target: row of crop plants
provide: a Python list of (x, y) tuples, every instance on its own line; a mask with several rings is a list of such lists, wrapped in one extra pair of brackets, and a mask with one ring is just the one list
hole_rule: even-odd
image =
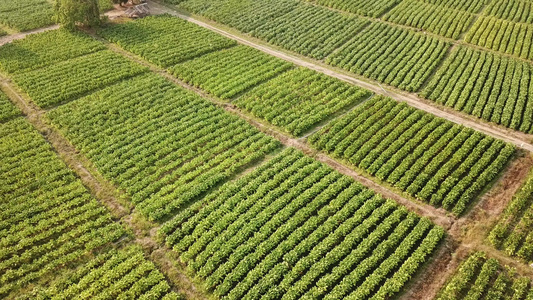
[(76, 101), (60, 106), (47, 114), (53, 125), (60, 129), (77, 148), (88, 157), (106, 178), (127, 192), (138, 209), (152, 220), (159, 220), (171, 215), (217, 184), (237, 173), (241, 168), (259, 159), (279, 146), (279, 142), (263, 134), (244, 121), (223, 111), (204, 99), (179, 87), (157, 75), (149, 74), (124, 81)]
[(162, 226), (160, 233), (196, 274), (205, 280), (207, 288), (222, 299), (291, 299), (312, 298), (335, 299), (385, 299), (398, 293), (406, 283), (428, 258), (443, 237), (444, 231), (394, 203), (379, 196), (350, 179), (293, 149), (289, 148), (240, 179), (229, 183), (183, 211)]
[[(421, 91), (421, 95), (436, 102), (501, 125), (527, 133), (532, 132), (531, 115), (532, 99), (526, 87), (529, 83), (528, 71), (532, 64), (483, 51), (477, 52), (472, 47), (457, 47), (447, 56), (450, 44), (437, 38), (379, 22), (371, 22), (356, 33), (336, 50), (328, 54), (319, 47), (314, 49), (321, 52), (320, 57), (290, 46), (300, 40), (306, 45), (326, 40), (330, 33), (316, 37), (310, 33), (329, 24), (317, 17), (300, 21), (297, 17), (291, 15), (290, 9), (301, 9), (312, 15), (323, 15), (323, 8), (304, 3), (295, 3), (289, 0), (276, 4), (255, 0), (253, 4), (230, 1), (187, 0), (180, 2), (179, 7), (204, 16), (293, 51), (315, 58), (324, 59), (326, 63), (407, 91)], [(382, 18), (395, 22), (429, 30), (441, 35), (458, 38), (468, 26), (472, 26), (465, 38), (467, 42), (528, 58), (533, 25), (522, 23), (512, 23), (492, 17), (479, 16), (476, 22), (472, 25), (474, 15), (489, 9), (501, 1), (428, 1), (409, 0), (401, 3), (386, 13)], [(493, 21), (502, 25), (499, 34), (489, 34), (482, 24)], [(257, 15), (268, 17), (265, 26), (259, 24)], [(299, 28), (285, 43), (284, 41), (292, 28)], [(509, 14), (515, 10), (515, 1), (506, 8)], [(410, 15), (405, 11), (419, 11), (422, 16)], [(239, 10), (238, 14), (228, 14), (229, 9)], [(470, 75), (477, 76), (478, 81), (470, 80)], [(327, 14), (343, 15), (330, 10)], [(447, 55), (444, 65), (438, 68)]]
[(0, 123), (2, 123), (10, 120), (21, 115), (21, 111), (15, 106), (14, 106), (6, 95), (0, 91)]
[[(514, 153), (512, 146), (459, 126), (388, 99), (375, 96), (339, 119), (334, 120), (309, 138), (309, 142), (317, 148), (333, 154), (404, 191), (411, 196), (438, 206), (442, 206), (458, 215), (462, 214), (479, 195), (503, 170)], [(340, 109), (352, 106), (369, 97), (369, 93), (312, 71), (296, 68), (285, 72), (273, 79), (246, 92), (232, 102), (240, 108), (296, 135), (302, 134)], [(245, 62), (261, 59), (267, 60), (266, 55), (241, 45), (232, 48), (211, 53), (169, 68), (177, 77), (189, 82), (188, 78), (196, 78), (192, 83), (208, 92), (219, 96), (212, 84), (223, 87), (232, 86), (232, 77), (226, 74), (242, 73), (247, 74), (246, 70), (250, 64)], [(104, 35), (111, 40), (128, 40), (130, 30), (112, 29), (113, 36)], [(117, 25), (126, 29), (129, 24)], [(253, 76), (244, 76), (248, 81)], [(222, 79), (215, 82), (212, 78)], [(150, 23), (146, 18), (144, 24)], [(156, 43), (162, 42), (155, 38)], [(218, 66), (231, 66), (222, 68)]]
[(192, 31), (201, 31), (198, 37), (202, 39), (217, 39), (222, 37), (208, 30), (171, 16), (149, 17), (137, 22), (115, 25), (100, 32), (105, 38), (142, 57), (149, 61), (167, 69), (178, 78), (213, 95), (225, 100), (230, 101), (257, 117), (266, 119), (294, 135), (300, 135), (339, 112), (356, 104), (369, 97), (369, 92), (313, 71), (302, 68), (296, 68), (291, 64), (263, 53), (257, 50), (241, 45), (222, 49), (196, 57), (180, 63), (172, 64), (161, 63), (161, 58), (171, 56), (174, 52), (178, 57), (184, 49), (195, 49), (203, 46), (193, 41), (180, 41), (179, 48), (165, 35), (154, 35), (150, 39), (144, 38), (144, 43), (172, 45), (173, 49), (147, 52), (135, 44), (138, 31), (151, 31), (163, 26), (176, 35), (186, 35), (192, 25)]
[(310, 0), (318, 4), (333, 8), (344, 11), (361, 15), (372, 17), (378, 17), (382, 15), (403, 0), (377, 0), (373, 1), (359, 0)]
[(524, 59), (533, 60), (533, 47), (532, 43), (533, 35), (533, 24), (520, 23), (484, 16), (479, 18), (469, 31), (465, 37), (465, 42), (490, 49), (506, 54), (512, 55)]
[(374, 23), (366, 28), (332, 55), (327, 58), (326, 62), (334, 66), (340, 67), (354, 73), (409, 91), (417, 91), (431, 75), (445, 55), (449, 44), (437, 39), (381, 23)]
[(398, 24), (405, 25), (417, 28), (449, 38), (458, 39), (462, 33), (466, 31), (474, 20), (475, 16), (471, 13), (434, 4), (425, 2), (420, 0), (405, 0), (382, 17), (383, 20)]
[(484, 252), (475, 252), (468, 257), (458, 268), (439, 293), (435, 299), (440, 300), (471, 299), (503, 299), (524, 300), (533, 298), (533, 289), (531, 279), (527, 277), (522, 277), (516, 274), (516, 270), (503, 265), (498, 260), (488, 257)]
[(507, 20), (515, 22), (533, 24), (533, 5), (530, 1), (524, 0), (492, 0), (484, 10), (484, 14), (489, 16), (493, 16), (498, 18)]
[[(209, 102), (157, 75), (149, 73), (129, 78), (48, 111), (45, 117), (82, 153), (87, 156), (101, 174), (126, 192), (141, 213), (153, 220), (171, 220), (163, 226), (162, 234), (169, 235), (181, 227), (179, 221), (212, 201), (240, 204), (241, 210), (229, 212), (228, 217), (221, 218), (226, 209), (218, 211), (208, 220), (225, 222), (229, 231), (213, 231), (195, 236), (198, 240), (194, 249), (206, 264), (204, 269), (197, 269), (198, 274), (214, 274), (205, 280), (213, 288), (223, 283), (227, 293), (241, 281), (241, 287), (232, 292), (238, 300), (247, 290), (244, 286), (254, 287), (247, 297), (254, 298), (263, 295), (280, 299), (285, 292), (277, 288), (291, 289), (287, 296), (296, 299), (305, 294), (328, 295), (332, 300), (345, 296), (355, 298), (388, 297), (399, 292), (419, 268), (428, 260), (443, 237), (445, 230), (364, 188), (359, 184), (293, 149), (286, 150), (238, 181), (228, 183), (220, 189), (214, 189), (247, 166), (279, 148), (279, 142), (261, 133), (240, 119), (225, 112)], [(102, 259), (98, 258), (67, 279), (38, 292), (43, 296), (58, 293), (66, 296), (76, 294), (91, 296), (100, 284), (109, 284), (109, 277), (98, 278), (105, 269), (112, 273), (115, 258), (106, 258), (107, 262), (100, 268)], [(312, 82), (323, 82), (339, 92), (339, 106), (342, 93), (357, 93), (351, 102), (359, 101), (370, 93), (301, 69), (293, 69), (296, 75), (310, 77)], [(116, 273), (116, 286), (134, 282), (138, 272), (148, 273), (149, 266), (131, 264), (136, 254), (128, 253), (118, 263), (132, 274), (117, 278), (124, 270), (120, 267)], [(232, 268), (241, 262), (242, 254), (256, 261), (245, 260), (253, 281), (236, 279), (249, 274), (245, 269), (239, 269), (237, 274), (229, 275)], [(263, 260), (263, 252), (253, 252), (255, 246), (262, 245), (272, 250), (277, 244), (286, 246)], [(288, 272), (281, 257), (289, 254), (299, 271)], [(304, 83), (301, 92), (313, 96), (321, 86), (314, 87)], [(173, 242), (196, 242), (175, 233)], [(110, 293), (104, 287), (102, 298), (126, 297)], [(208, 249), (221, 249), (216, 255), (199, 247), (206, 242)], [(310, 269), (309, 265), (323, 255), (328, 258)], [(286, 245), (298, 244), (298, 252), (288, 252)], [(257, 272), (272, 277), (272, 281), (259, 279)], [(319, 281), (327, 290), (313, 288), (313, 284)], [(244, 47), (232, 47), (215, 53), (222, 53)], [(312, 101), (318, 101), (322, 98), (315, 95)], [(317, 212), (321, 215), (308, 222)], [(208, 207), (203, 214), (217, 207)], [(314, 233), (306, 239), (305, 232)], [(341, 237), (346, 241), (337, 245)], [(243, 183), (249, 187), (240, 190)], [(357, 211), (357, 217), (350, 216)]]
[(17, 289), (23, 287), (58, 268), (81, 258), (92, 250), (117, 240), (125, 234), (124, 228), (113, 221), (108, 211), (94, 199), (82, 184), (58, 157), (40, 134), (23, 118), (17, 118), (0, 125), (0, 162), (0, 185), (2, 190), (0, 234), (0, 296), (5, 296)]
[(508, 255), (517, 256), (527, 261), (533, 260), (533, 179), (533, 172), (526, 181), (519, 191), (514, 195), (513, 199), (507, 208), (501, 216), (499, 221), (488, 236), (488, 241), (494, 246), (505, 251)]
[[(23, 40), (19, 40), (0, 48), (0, 69), (6, 72), (21, 89), (30, 96), (39, 107), (46, 108), (73, 100), (91, 92), (120, 81), (146, 72), (148, 68), (135, 64), (123, 57), (108, 50), (100, 43), (85, 35), (69, 33), (61, 29), (44, 34), (31, 35)], [(51, 40), (58, 43), (52, 45)]]
[(421, 93), (422, 96), (438, 103), (492, 122), (517, 130), (528, 133), (533, 133), (533, 93), (531, 75), (532, 65), (529, 63), (487, 52), (464, 47), (459, 47), (454, 50)]
[[(214, 193), (209, 192), (248, 165), (278, 148), (279, 143), (267, 137), (240, 120), (225, 113), (208, 102), (156, 75), (145, 74), (128, 79), (119, 79), (115, 84), (49, 111), (46, 116), (76, 147), (90, 159), (104, 176), (127, 192), (138, 209), (152, 220), (164, 221), (170, 218), (161, 231), (169, 244), (176, 248), (215, 294), (232, 298), (264, 296), (274, 298), (296, 299), (303, 296), (364, 299), (372, 297), (385, 298), (398, 292), (430, 254), (442, 236), (442, 229), (430, 230), (431, 224), (385, 200), (375, 200), (382, 205), (388, 205), (391, 214), (369, 224), (377, 228), (364, 231), (371, 237), (387, 235), (386, 243), (367, 245), (360, 232), (355, 233), (360, 240), (345, 249), (331, 243), (328, 252), (321, 247), (332, 241), (316, 241), (293, 259), (298, 272), (282, 263), (292, 252), (281, 249), (271, 257), (268, 253), (251, 251), (273, 239), (284, 246), (282, 237), (294, 236), (290, 231), (275, 235), (280, 225), (295, 233), (301, 230), (314, 230), (319, 224), (304, 229), (298, 226), (309, 219), (293, 217), (314, 212), (339, 197), (321, 198), (325, 192), (346, 189), (348, 179), (292, 150), (285, 152), (272, 161), (290, 157), (301, 162), (294, 176), (282, 181), (270, 182), (267, 177), (256, 178), (269, 164), (264, 165), (240, 181), (229, 183)], [(336, 120), (310, 138), (311, 143), (328, 147), (324, 149), (340, 156), (366, 171), (380, 173), (392, 172), (398, 179), (398, 187), (411, 195), (461, 214), (482, 189), (499, 174), (515, 150), (501, 142), (381, 97), (375, 97), (343, 118)], [(221, 47), (197, 55), (169, 68), (197, 81), (196, 85), (215, 95), (218, 87), (224, 87), (232, 77), (225, 74), (249, 74), (242, 79), (252, 84), (232, 95), (243, 94), (235, 104), (297, 135), (313, 126), (303, 122), (308, 115), (319, 115), (331, 104), (331, 109), (320, 120), (369, 96), (367, 92), (305, 69), (299, 69), (253, 50), (219, 40)], [(184, 222), (198, 213), (204, 217), (217, 208), (204, 208), (205, 203), (244, 199), (232, 197), (243, 192), (238, 185), (241, 181), (276, 187), (280, 194), (249, 188), (251, 203), (263, 205), (250, 212), (246, 206), (242, 212), (244, 220), (234, 213), (227, 228), (217, 234), (203, 225), (196, 235), (192, 231), (198, 223), (181, 232)], [(4, 63), (14, 76), (62, 64), (60, 55), (42, 53), (33, 64), (25, 65), (16, 49), (9, 49), (11, 59)], [(66, 46), (65, 53), (72, 57), (67, 62), (81, 62), (80, 58), (108, 53), (79, 36), (80, 47)], [(274, 116), (278, 105), (291, 102), (291, 96), (300, 107), (291, 105), (281, 110), (301, 115), (299, 121), (282, 118), (280, 124), (257, 112), (262, 110)], [(136, 31), (111, 29), (103, 35), (141, 55), (129, 38)], [(263, 85), (264, 73), (253, 72), (255, 61), (282, 68)], [(150, 21), (170, 31), (179, 24), (169, 16), (143, 19), (144, 25), (150, 27)], [(251, 229), (240, 229), (239, 224), (256, 219), (255, 229), (265, 231), (262, 236), (251, 235)], [(29, 39), (26, 48), (40, 54), (35, 40), (62, 37), (55, 32), (44, 38)], [(336, 255), (361, 251), (355, 264)], [(146, 59), (162, 65), (157, 51), (150, 51)], [(263, 269), (249, 262), (247, 257), (259, 263), (268, 258)], [(168, 51), (184, 52), (181, 47), (175, 47), (161, 54), (172, 58)], [(242, 263), (248, 264), (235, 275), (228, 275)], [(224, 55), (223, 64), (208, 59)], [(228, 240), (226, 230), (231, 229), (236, 238)], [(330, 99), (319, 91), (329, 91), (335, 96)], [(202, 86), (214, 78), (218, 79), (213, 86)], [(316, 265), (309, 263), (323, 257), (324, 262)], [(17, 72), (16, 65), (26, 66), (24, 72)], [(262, 107), (261, 98), (272, 102)], [(439, 199), (427, 198), (435, 191)], [(213, 249), (221, 252), (212, 259)], [(333, 260), (326, 260), (331, 249)], [(222, 215), (216, 214), (213, 220), (218, 221)], [(407, 143), (404, 148), (396, 139)], [(369, 238), (368, 243), (380, 242)], [(390, 229), (378, 230), (383, 225)]]
[(492, 180), (500, 174), (514, 153), (514, 147), (475, 131), (433, 116), (387, 98), (374, 97), (344, 116), (333, 121), (307, 139), (312, 146), (338, 157), (418, 199), (436, 206), (442, 206), (458, 215), (462, 214)]
[(28, 299), (78, 299), (82, 298), (117, 299), (179, 299), (178, 294), (172, 292), (164, 277), (136, 246), (129, 250), (115, 250), (112, 244), (127, 236), (127, 230), (114, 220), (106, 208), (97, 202), (76, 176), (62, 161), (45, 139), (24, 118), (20, 117), (20, 112), (1, 93), (0, 132), (0, 281), (0, 298), (9, 299), (19, 298)]
[(181, 300), (185, 297), (173, 291), (164, 276), (150, 260), (146, 259), (140, 246), (135, 245), (117, 249), (113, 249), (94, 256), (74, 270), (67, 270), (46, 286), (38, 286), (18, 296), (17, 299), (26, 300), (71, 299), (111, 299), (124, 300), (128, 299), (151, 300), (157, 299), (164, 300)]
[[(332, 30), (322, 30), (337, 21), (329, 21), (341, 18), (349, 19), (340, 13), (306, 3), (287, 1), (272, 5), (283, 7), (295, 7), (294, 11), (303, 10), (308, 16), (324, 15), (329, 17), (307, 18), (298, 18), (291, 12), (280, 10), (264, 24), (255, 24), (256, 18), (250, 18), (255, 14), (269, 14), (265, 10), (271, 11), (272, 7), (267, 5), (265, 0), (255, 2), (265, 4), (261, 7), (250, 4), (237, 4), (230, 0), (219, 1), (199, 0), (190, 0), (181, 2), (180, 7), (222, 23), (235, 27), (244, 32), (265, 40), (289, 50), (295, 51), (313, 58), (324, 59), (327, 63), (344, 68), (352, 72), (410, 91), (418, 90), (444, 57), (446, 50), (450, 45), (443, 41), (407, 30), (377, 22), (358, 21), (361, 25), (346, 25), (351, 28), (348, 40), (342, 30), (338, 31), (341, 37)], [(223, 11), (228, 8), (241, 9), (240, 13), (229, 16)], [(313, 51), (305, 50), (294, 46), (295, 43), (312, 46)], [(237, 26), (236, 23), (247, 23), (251, 26)], [(331, 50), (339, 49), (335, 51), (325, 51), (331, 45)], [(248, 9), (256, 11), (246, 14)], [(240, 7), (245, 5), (246, 9)], [(362, 28), (357, 30), (353, 28)]]
[[(14, 31), (26, 31), (40, 28), (52, 25), (55, 23), (53, 19), (54, 12), (53, 7), (53, 1), (47, 0), (5, 0), (0, 2), (0, 25), (5, 26)], [(113, 8), (113, 4), (112, 0), (98, 0), (98, 4), (101, 12), (109, 10)], [(0, 28), (0, 37), (2, 31)]]
[(0, 2), (0, 24), (1, 24), (17, 31), (24, 31), (44, 27), (53, 24), (52, 17), (54, 13), (52, 3), (47, 0), (8, 0)]

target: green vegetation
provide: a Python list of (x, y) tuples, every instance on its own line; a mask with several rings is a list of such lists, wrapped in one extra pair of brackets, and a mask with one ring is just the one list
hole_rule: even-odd
[(388, 21), (421, 29), (440, 35), (454, 39), (458, 39), (461, 33), (465, 32), (474, 19), (474, 15), (467, 12), (432, 4), (417, 0), (405, 0), (385, 15), (383, 19)]
[(456, 9), (472, 13), (478, 13), (485, 4), (493, 2), (492, 0), (421, 0), (421, 1), (437, 5), (441, 7)]
[(99, 0), (54, 0), (54, 15), (53, 19), (67, 29), (72, 31), (76, 29), (76, 26), (92, 27), (96, 27), (102, 24), (100, 17)]
[(261, 83), (273, 78), (293, 67), (293, 65), (282, 60), (266, 54), (258, 50), (244, 46), (237, 46), (232, 48), (211, 53), (175, 66), (170, 69), (171, 73), (177, 77), (192, 85), (200, 88), (214, 95), (223, 99), (230, 99)]
[(221, 0), (217, 1), (207, 0), (165, 0), (168, 2), (178, 4), (183, 8), (189, 11), (206, 16), (206, 17), (230, 26), (247, 33), (251, 32), (269, 20), (279, 17), (294, 10), (301, 2), (293, 0)]
[(482, 252), (476, 252), (468, 257), (460, 266), (452, 278), (441, 291), (436, 300), (443, 300), (468, 299), (530, 299), (533, 294), (533, 290), (530, 279), (526, 277), (519, 277), (514, 270), (507, 267), (503, 267), (496, 259), (488, 258), (486, 254)]
[(378, 17), (382, 15), (387, 11), (402, 1), (400, 0), (377, 0), (373, 1), (361, 0), (314, 0), (316, 3), (344, 11), (353, 13), (363, 15), (374, 17)]
[(497, 51), (526, 59), (533, 59), (532, 43), (533, 33), (533, 25), (520, 23), (516, 23), (490, 17), (480, 17), (469, 31), (465, 38), (466, 42), (491, 49)]
[(277, 126), (281, 127), (294, 135), (300, 135), (339, 111), (359, 103), (364, 99), (370, 96), (369, 92), (319, 73), (303, 68), (298, 68), (289, 71), (267, 82), (256, 87), (233, 102), (237, 106), (250, 112), (255, 116), (264, 119)]
[(488, 184), (498, 176), (514, 153), (514, 147), (472, 130), (433, 116), (387, 98), (374, 97), (341, 118), (334, 120), (309, 138), (309, 142), (315, 147), (341, 158), (418, 199), (447, 209), (459, 216)]
[(2, 123), (10, 120), (16, 117), (21, 115), (21, 111), (16, 107), (15, 107), (4, 93), (0, 91), (0, 123)]
[(98, 33), (110, 41), (119, 45), (123, 48), (143, 57), (151, 62), (163, 67), (169, 67), (193, 58), (215, 51), (235, 46), (236, 42), (213, 32), (184, 20), (167, 15), (162, 16), (152, 16), (144, 18), (135, 22), (128, 22), (107, 27)]
[(533, 24), (533, 5), (530, 1), (524, 0), (494, 0), (489, 2), (489, 4), (484, 11), (484, 15), (493, 16), (502, 19), (508, 20), (514, 22), (526, 23)]
[(127, 192), (138, 210), (153, 220), (160, 220), (185, 207), (204, 193), (238, 172), (243, 167), (261, 158), (279, 146), (279, 142), (259, 132), (244, 121), (217, 108), (208, 101), (188, 92), (159, 76), (147, 74), (114, 85), (86, 97), (59, 107), (46, 114), (51, 120), (80, 151), (86, 155), (106, 178)]
[(486, 120), (528, 133), (533, 133), (533, 101), (531, 97), (533, 80), (530, 82), (532, 68), (531, 64), (494, 54), (465, 47), (458, 47), (450, 55), (421, 94), (426, 98)]
[(137, 299), (146, 300), (151, 299), (172, 300), (185, 299), (172, 291), (163, 274), (157, 270), (156, 266), (145, 258), (139, 246), (131, 246), (120, 250), (111, 250), (94, 258), (76, 269), (62, 275), (48, 287), (35, 289), (30, 295), (26, 295), (24, 299), (44, 300), (49, 299)]
[(162, 227), (160, 233), (165, 236), (168, 245), (172, 246), (215, 294), (226, 299), (257, 299), (262, 296), (271, 299), (321, 298), (326, 299), (367, 299), (373, 296), (382, 300), (397, 293), (429, 257), (444, 235), (443, 228), (433, 226), (429, 220), (420, 218), (390, 200), (386, 200), (348, 178), (293, 149), (289, 148), (257, 169), (234, 182), (228, 183), (182, 212)]
[(65, 30), (53, 30), (45, 32), (30, 35), (21, 40), (17, 40), (0, 47), (0, 69), (9, 73), (16, 73), (24, 71), (33, 70), (58, 62), (99, 51), (106, 48), (103, 44), (82, 33), (72, 33)]
[(499, 221), (489, 235), (488, 239), (494, 246), (503, 250), (508, 254), (520, 257), (528, 261), (533, 260), (533, 195), (533, 170), (522, 187), (514, 196), (512, 201), (502, 215)]
[(365, 21), (355, 17), (342, 15), (325, 8), (321, 8), (308, 4), (300, 4), (291, 11), (278, 17), (266, 20), (265, 22), (249, 33), (253, 36), (261, 38), (273, 44), (278, 45), (295, 52), (318, 59), (323, 59), (349, 40), (351, 36), (358, 32), (364, 27), (369, 24), (369, 21)]
[(444, 57), (448, 44), (440, 40), (406, 30), (379, 23), (375, 23), (368, 27), (326, 60), (330, 64), (341, 67), (352, 72), (410, 91), (418, 90)]
[(9, 293), (26, 286), (44, 276), (56, 273), (63, 267), (82, 258), (93, 250), (117, 240), (125, 234), (124, 228), (113, 221), (108, 211), (95, 200), (74, 174), (61, 160), (40, 134), (22, 117), (0, 124), (0, 188), (1, 192), (0, 211), (0, 297), (6, 297)]
[(0, 23), (13, 29), (19, 31), (25, 31), (52, 25), (53, 9), (52, 4), (46, 0), (7, 0), (3, 1), (0, 1)]
[(16, 84), (26, 92), (39, 107), (48, 107), (76, 99), (88, 93), (147, 71), (149, 69), (144, 67), (108, 50), (104, 50), (61, 62), (28, 72), (18, 73), (12, 77)]

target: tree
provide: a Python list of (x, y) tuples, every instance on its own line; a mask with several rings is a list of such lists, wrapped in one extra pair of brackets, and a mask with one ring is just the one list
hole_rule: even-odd
[(55, 13), (54, 20), (59, 23), (64, 27), (70, 30), (75, 29), (76, 25), (79, 25), (91, 27), (99, 26), (101, 22), (98, 3), (98, 0), (56, 0), (54, 5)]

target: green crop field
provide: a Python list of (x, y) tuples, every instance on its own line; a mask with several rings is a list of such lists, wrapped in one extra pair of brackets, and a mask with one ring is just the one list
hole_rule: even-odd
[(151, 15), (133, 19), (121, 14), (127, 9), (107, 0), (96, 0), (102, 12), (111, 10), (101, 26), (52, 29), (53, 0), (4, 0), (0, 4), (0, 299), (138, 299), (153, 300), (215, 299), (418, 300), (524, 300), (533, 299), (533, 103), (532, 5), (529, 0), (165, 0), (147, 2)]
[(517, 276), (516, 271), (509, 267), (503, 265), (497, 260), (493, 258), (488, 258), (486, 254), (482, 252), (476, 252), (471, 255), (462, 263), (453, 276), (445, 285), (436, 299), (438, 300), (459, 299), (529, 299), (533, 294), (533, 289), (530, 278)]

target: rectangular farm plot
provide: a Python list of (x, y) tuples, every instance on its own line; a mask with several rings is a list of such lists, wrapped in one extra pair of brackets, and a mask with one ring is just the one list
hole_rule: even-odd
[(80, 33), (74, 33), (60, 29), (29, 35), (21, 40), (17, 40), (0, 47), (0, 69), (6, 72), (11, 73), (32, 70), (58, 62), (63, 61), (105, 49), (104, 44), (95, 40), (86, 34)]
[(93, 250), (118, 239), (126, 234), (124, 228), (113, 220), (108, 211), (95, 200), (77, 177), (62, 161), (43, 137), (23, 118), (17, 118), (0, 125), (0, 184), (1, 188), (0, 205), (0, 244), (2, 250), (0, 254), (0, 298), (8, 297), (12, 293), (43, 276), (49, 276), (61, 271), (61, 268), (76, 261)]
[(138, 210), (153, 220), (160, 220), (171, 215), (192, 202), (203, 193), (237, 173), (240, 169), (257, 160), (279, 147), (279, 142), (263, 134), (244, 121), (223, 111), (207, 101), (154, 74), (146, 74), (120, 83), (73, 102), (64, 105), (48, 113), (51, 122), (61, 130), (77, 149), (84, 153), (105, 177), (127, 192)]
[(234, 46), (236, 42), (197, 25), (173, 16), (165, 15), (161, 16), (151, 16), (132, 22), (110, 26), (104, 29), (99, 32), (103, 37), (129, 51), (141, 56), (151, 62), (163, 67), (168, 67), (176, 64), (211, 52)]
[(222, 299), (258, 299), (262, 296), (271, 299), (369, 299), (373, 297), (382, 299), (398, 293), (436, 248), (444, 235), (443, 229), (397, 205), (394, 201), (385, 199), (354, 181), (294, 149), (289, 148), (240, 179), (226, 184), (163, 225), (160, 231), (166, 238), (166, 243), (181, 254), (182, 259), (205, 281), (207, 288)]
[(479, 51), (464, 47), (459, 47), (453, 51), (421, 94), (424, 97), (455, 109), (498, 124), (527, 133), (533, 133), (533, 105), (532, 90), (532, 64), (484, 51)]
[(310, 4), (304, 3), (299, 5), (288, 13), (268, 20), (251, 32), (252, 36), (261, 38), (271, 43), (316, 59), (323, 59), (347, 41), (370, 22), (353, 16), (347, 16), (330, 10), (326, 8), (321, 8)]
[(416, 0), (405, 0), (389, 12), (383, 18), (384, 20), (425, 30), (449, 38), (458, 39), (461, 33), (465, 32), (474, 20), (474, 15), (463, 11), (448, 8)]
[(295, 9), (300, 3), (299, 1), (289, 0), (221, 0), (217, 1), (207, 0), (187, 0), (183, 1), (177, 0), (171, 0), (168, 2), (179, 4), (179, 7), (191, 12), (202, 15), (208, 18), (235, 28), (246, 33), (248, 33), (270, 20), (281, 16)]
[(232, 48), (212, 53), (206, 55), (169, 68), (171, 73), (180, 79), (223, 99), (230, 99), (261, 83), (273, 78), (294, 67), (293, 65), (280, 59), (274, 57), (252, 48), (244, 46), (237, 46)]
[(28, 72), (18, 73), (12, 76), (13, 80), (23, 91), (27, 93), (38, 106), (44, 108), (63, 103), (76, 99), (96, 90), (147, 71), (147, 67), (142, 66), (108, 50), (102, 51), (75, 58)]
[(146, 258), (141, 247), (137, 246), (129, 246), (120, 250), (112, 249), (97, 256), (80, 266), (76, 270), (64, 273), (60, 278), (52, 282), (49, 286), (35, 289), (32, 294), (40, 296), (36, 298), (23, 297), (24, 300), (43, 299), (147, 299), (178, 300), (183, 298), (173, 291), (163, 275), (152, 262)]
[(311, 70), (303, 68), (298, 68), (289, 71), (269, 81), (254, 88), (233, 102), (239, 107), (251, 113), (255, 116), (266, 120), (272, 124), (280, 127), (296, 136), (300, 135), (339, 111), (343, 109), (357, 104), (370, 96), (370, 92)]
[(532, 42), (533, 36), (533, 24), (518, 23), (489, 17), (481, 16), (465, 36), (465, 41), (472, 44), (494, 50), (503, 53), (513, 55), (520, 58), (533, 60), (533, 46)]
[(2, 91), (0, 91), (0, 123), (5, 122), (14, 118), (21, 115), (21, 111), (14, 105)]
[(495, 2), (491, 0), (419, 0), (424, 2), (433, 4), (442, 7), (450, 8), (472, 13), (479, 13), (481, 9), (488, 3)]
[(515, 151), (514, 147), (472, 130), (433, 116), (388, 98), (378, 96), (371, 99), (345, 116), (332, 122), (310, 137), (309, 141), (314, 147), (332, 154), (337, 157), (345, 159), (351, 164), (388, 183), (416, 198), (436, 206), (441, 206), (457, 215), (461, 215), (484, 188), (501, 173)]
[(517, 256), (527, 261), (533, 259), (533, 171), (532, 171), (527, 180), (520, 190), (515, 194), (512, 201), (502, 215), (499, 221), (490, 234), (488, 240), (496, 247), (505, 251), (508, 255)]
[(1, 2), (7, 2), (4, 4), (0, 4), (0, 23), (18, 31), (26, 31), (43, 27), (54, 24), (52, 19), (54, 12), (52, 4), (51, 2), (39, 0), (7, 0)]
[(374, 17), (378, 17), (382, 15), (387, 11), (402, 1), (400, 0), (376, 0), (372, 1), (364, 0), (315, 0), (316, 3), (344, 11), (367, 16)]
[[(533, 294), (531, 279), (526, 276), (522, 277), (516, 274), (516, 270), (502, 264), (497, 260), (493, 258), (489, 258), (488, 255), (482, 252), (475, 252), (468, 257), (458, 268), (453, 276), (442, 289), (435, 299), (440, 300), (463, 299), (530, 299)], [(481, 298), (482, 294), (486, 296)]]
[(529, 1), (525, 0), (492, 0), (486, 8), (483, 13), (486, 15), (514, 22), (533, 24), (533, 3)]
[(332, 65), (340, 67), (360, 75), (374, 79), (408, 91), (414, 91), (418, 90), (444, 57), (449, 44), (440, 40), (407, 30), (380, 23), (375, 23), (366, 28), (353, 39), (340, 48), (336, 53), (327, 58), (326, 62)]

